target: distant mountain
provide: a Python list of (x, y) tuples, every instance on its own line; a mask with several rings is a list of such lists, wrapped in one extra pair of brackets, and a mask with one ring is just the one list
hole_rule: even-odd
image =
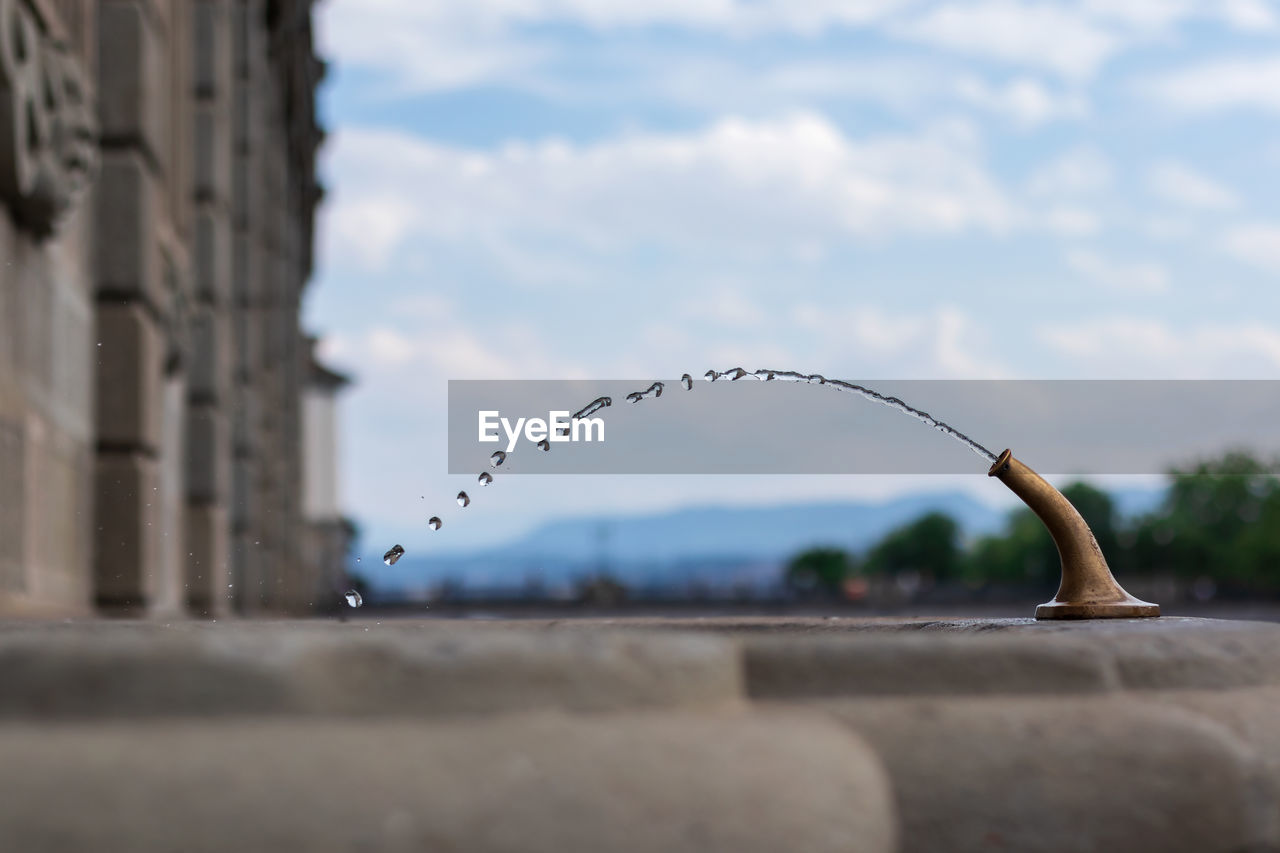
[[(582, 517), (550, 522), (506, 546), (464, 554), (406, 555), (392, 568), (375, 563), (369, 580), (383, 599), (416, 594), (450, 581), (472, 590), (516, 592), (535, 586), (556, 589), (604, 566), (610, 574), (635, 589), (697, 586), (722, 591), (742, 586), (758, 588), (778, 581), (781, 566), (794, 554), (813, 546), (832, 546), (863, 553), (887, 533), (932, 511), (947, 513), (959, 523), (966, 539), (1000, 532), (1008, 511), (994, 509), (958, 491), (902, 497), (880, 502), (832, 501), (761, 507), (694, 507), (647, 515)], [(1110, 492), (1121, 515), (1136, 515), (1156, 508), (1163, 489), (1123, 489)]]
[(841, 501), (762, 507), (711, 507), (689, 508), (643, 516), (578, 518), (549, 523), (495, 552), (493, 556), (538, 555), (576, 562), (608, 557), (661, 563), (680, 560), (737, 557), (760, 559), (781, 559), (813, 545), (831, 545), (853, 550), (864, 550), (889, 530), (931, 511), (943, 511), (956, 519), (969, 536), (997, 531), (1004, 515), (961, 493), (941, 493), (900, 498), (878, 503)]
[(390, 568), (375, 563), (369, 581), (385, 596), (394, 597), (408, 590), (421, 590), (449, 578), (463, 582), (468, 588), (511, 589), (532, 583), (562, 585), (602, 565), (630, 585), (639, 587), (694, 582), (715, 588), (738, 582), (757, 583), (778, 575), (777, 566), (803, 549), (824, 544), (862, 552), (892, 529), (933, 510), (947, 513), (957, 520), (967, 537), (998, 531), (1005, 515), (962, 493), (936, 493), (876, 502), (820, 502), (764, 507), (697, 507), (639, 516), (581, 517), (547, 523), (524, 537), (502, 547), (463, 554), (420, 556), (411, 552)]

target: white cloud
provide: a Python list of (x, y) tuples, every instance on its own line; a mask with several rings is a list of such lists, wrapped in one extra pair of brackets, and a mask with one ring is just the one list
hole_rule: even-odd
[(1071, 360), (1071, 371), (1074, 375), (1101, 378), (1272, 378), (1280, 367), (1280, 330), (1259, 323), (1248, 321), (1231, 324), (1205, 324), (1179, 329), (1160, 321), (1136, 317), (1113, 317), (1074, 323), (1052, 324), (1041, 327), (1037, 335), (1049, 348)]
[(1137, 91), (1162, 103), (1173, 110), (1190, 113), (1208, 113), (1239, 109), (1254, 110), (1270, 113), (1280, 112), (1280, 60), (1272, 57), (1249, 59), (1235, 58), (1210, 61), (1147, 77), (1136, 82)]
[(1120, 46), (1119, 39), (1104, 27), (1066, 7), (1041, 3), (1023, 3), (1012, 0), (986, 0), (978, 3), (945, 4), (896, 27), (896, 31), (905, 37), (977, 57), (1046, 70), (1067, 78), (1080, 79), (1091, 77)]
[(545, 52), (509, 34), (506, 17), (492, 3), (475, 4), (422, 2), (415, 0), (328, 0), (316, 18), (316, 35), (320, 52), (343, 67), (371, 70), (381, 73), (391, 90), (428, 91), (447, 89), (518, 74), (544, 58)]
[(1098, 215), (1092, 211), (1075, 205), (1055, 205), (1041, 212), (1040, 218), (1045, 228), (1052, 232), (1061, 236), (1076, 238), (1093, 236), (1101, 230), (1101, 223)]
[(478, 322), (469, 319), (453, 301), (435, 294), (397, 299), (388, 309), (386, 319), (363, 327), (350, 327), (339, 333), (323, 337), (319, 346), (323, 359), (362, 377), (361, 386), (369, 386), (376, 393), (392, 393), (411, 377), (430, 376), (446, 379), (486, 379), (579, 378), (588, 374), (583, 363), (567, 353), (559, 352), (538, 329), (526, 321), (507, 318)]
[(1034, 196), (1079, 196), (1096, 194), (1110, 188), (1112, 179), (1112, 169), (1109, 159), (1099, 150), (1091, 146), (1081, 146), (1066, 151), (1036, 169), (1028, 178), (1027, 189)]
[(791, 308), (791, 321), (813, 345), (811, 363), (829, 365), (830, 370), (843, 369), (850, 376), (869, 376), (880, 370), (890, 373), (896, 378), (947, 378), (986, 379), (1008, 377), (1011, 372), (1003, 362), (989, 354), (989, 343), (984, 332), (966, 312), (953, 306), (941, 306), (921, 313), (893, 313), (870, 305), (836, 307), (811, 303), (801, 303)]
[(743, 281), (739, 283), (707, 284), (705, 294), (696, 296), (686, 302), (676, 311), (688, 322), (706, 321), (722, 328), (744, 330), (757, 329), (769, 320), (769, 314), (748, 295), (749, 285)]
[(1181, 24), (1205, 20), (1222, 24), (1231, 29), (1244, 32), (1266, 32), (1276, 27), (1275, 11), (1270, 0), (1085, 0), (1076, 7), (1095, 20), (1119, 27), (1136, 35), (1154, 37), (1167, 35), (1173, 28)]
[(1106, 258), (1093, 250), (1077, 249), (1067, 253), (1067, 262), (1069, 267), (1087, 278), (1108, 288), (1145, 293), (1158, 293), (1164, 291), (1168, 284), (1168, 273), (1160, 264), (1148, 262), (1122, 262)]
[(375, 327), (367, 333), (364, 350), (368, 355), (369, 362), (375, 367), (400, 367), (413, 359), (417, 351), (414, 341), (394, 329), (385, 327)]
[[(1178, 26), (1208, 18), (1240, 31), (1263, 32), (1276, 29), (1276, 11), (1264, 0), (1087, 0), (1081, 3), (1056, 3), (1039, 0), (981, 0), (975, 3), (943, 3), (916, 13), (924, 4), (913, 0), (538, 0), (327, 0), (316, 19), (320, 51), (342, 66), (378, 72), (387, 93), (439, 91), (495, 83), (527, 89), (548, 86), (546, 72), (563, 53), (564, 44), (553, 32), (555, 25), (584, 28), (598, 38), (645, 29), (682, 30), (742, 39), (796, 34), (813, 37), (837, 28), (865, 28), (930, 44), (961, 54), (1046, 71), (1069, 79), (1089, 79), (1108, 60), (1140, 41), (1169, 37)], [(1022, 117), (1060, 112), (1033, 87), (1022, 83), (981, 97)], [(660, 76), (672, 57), (653, 51), (648, 77)], [(1062, 106), (1075, 110), (1069, 99)]]
[(1175, 204), (1191, 208), (1220, 211), (1235, 207), (1239, 203), (1236, 194), (1227, 187), (1184, 164), (1174, 161), (1164, 161), (1150, 168), (1147, 175), (1148, 188), (1157, 196)]
[(1277, 14), (1273, 3), (1268, 0), (1218, 0), (1213, 5), (1222, 19), (1236, 30), (1261, 32), (1274, 31), (1277, 27)]
[(778, 0), (485, 0), (328, 0), (318, 17), (317, 36), (321, 52), (343, 65), (383, 72), (395, 90), (415, 92), (443, 90), (496, 81), (522, 86), (526, 73), (551, 58), (551, 38), (528, 32), (539, 25), (566, 24), (603, 32), (650, 27), (669, 27), (745, 36), (767, 33), (816, 34), (833, 27), (863, 26), (883, 19), (915, 0), (809, 0), (803, 3)]
[(975, 73), (957, 74), (955, 68), (935, 58), (870, 56), (853, 58), (788, 59), (763, 68), (752, 62), (732, 62), (702, 57), (673, 59), (642, 73), (638, 71), (630, 83), (620, 86), (616, 81), (574, 77), (551, 88), (559, 98), (581, 100), (586, 94), (598, 101), (607, 98), (652, 99), (717, 111), (776, 110), (790, 108), (796, 103), (816, 100), (870, 103), (899, 115), (925, 120), (946, 109), (971, 108), (1028, 130), (1053, 121), (1080, 120), (1091, 114), (1086, 94), (1073, 88), (1052, 85), (1028, 75), (995, 82)]
[(1193, 0), (1084, 0), (1078, 5), (1092, 18), (1129, 29), (1149, 33), (1165, 30), (1191, 14), (1197, 5)]
[(1088, 101), (1079, 93), (1054, 93), (1037, 80), (1026, 78), (1017, 78), (1003, 85), (993, 85), (975, 77), (966, 77), (957, 82), (956, 91), (961, 100), (986, 111), (1007, 117), (1022, 127), (1034, 127), (1050, 121), (1081, 119), (1089, 114)]
[(1244, 262), (1271, 272), (1280, 272), (1280, 223), (1254, 223), (1232, 227), (1225, 232), (1222, 242), (1223, 248), (1231, 255)]
[(1175, 217), (1155, 216), (1141, 219), (1135, 224), (1142, 233), (1154, 240), (1165, 242), (1185, 240), (1192, 237), (1197, 233), (1197, 229), (1189, 219)]
[(948, 127), (918, 135), (888, 135), (856, 140), (848, 138), (823, 117), (811, 113), (757, 122), (726, 118), (691, 134), (634, 133), (587, 146), (562, 142), (514, 143), (489, 151), (454, 148), (388, 130), (340, 129), (330, 147), (328, 170), (336, 186), (324, 235), (333, 260), (364, 265), (382, 263), (403, 243), (425, 241), (496, 256), (513, 249), (574, 258), (601, 261), (627, 246), (657, 244), (693, 254), (736, 249), (755, 256), (795, 256), (796, 249), (840, 240), (981, 231), (1002, 234), (1016, 219), (1011, 203), (988, 173), (968, 134)]

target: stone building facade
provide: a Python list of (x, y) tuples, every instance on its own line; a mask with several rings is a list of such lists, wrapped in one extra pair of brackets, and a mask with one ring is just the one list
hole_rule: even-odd
[(309, 529), (302, 508), (302, 401), (313, 370), (311, 349), (299, 326), (299, 303), (311, 274), (314, 212), (322, 194), (315, 177), (315, 154), (323, 135), (316, 119), (313, 94), (325, 68), (312, 51), (311, 0), (0, 0), (0, 457), (0, 613), (214, 614), (304, 611), (314, 606), (317, 570), (304, 559)]

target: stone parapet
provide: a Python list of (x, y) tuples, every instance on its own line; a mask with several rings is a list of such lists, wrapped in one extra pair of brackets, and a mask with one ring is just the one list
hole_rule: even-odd
[[(446, 721), (395, 720), (372, 727), (325, 720), (170, 721), (146, 725), (133, 722), (42, 728), (23, 723), (0, 725), (0, 825), (15, 849), (53, 851), (116, 849), (135, 851), (513, 851), (790, 851), (891, 853), (896, 830), (891, 797), (877, 758), (855, 736), (826, 721), (788, 713), (715, 715), (668, 712), (577, 716), (548, 712)], [(54, 820), (55, 803), (77, 803)]]
[(1280, 849), (1280, 625), (1169, 618), (1129, 622), (1045, 624), (1024, 620), (635, 619), (539, 621), (385, 620), (345, 622), (0, 623), (0, 763), (0, 835), (20, 849), (62, 849), (199, 850), (779, 850), (1260, 851)]

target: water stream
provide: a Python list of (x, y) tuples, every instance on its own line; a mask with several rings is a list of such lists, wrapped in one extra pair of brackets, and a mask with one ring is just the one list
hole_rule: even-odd
[[(707, 370), (703, 377), (710, 382), (726, 380), (732, 382), (750, 378), (762, 381), (787, 381), (821, 385), (877, 402), (903, 413), (953, 438), (989, 462), (994, 463), (998, 458), (988, 449), (944, 422), (896, 397), (886, 395), (867, 387), (847, 381), (827, 378), (819, 374), (808, 374), (787, 370), (763, 369), (748, 371), (740, 366), (725, 371)], [(625, 398), (632, 403), (638, 403), (645, 399), (660, 398), (665, 387), (664, 382), (656, 381), (643, 390), (629, 393)], [(571, 415), (573, 419), (585, 418), (613, 404), (609, 396), (600, 396)], [(384, 562), (389, 566), (393, 565), (406, 553), (398, 543), (384, 554)], [(346, 603), (352, 608), (362, 606), (363, 600), (356, 590), (349, 590), (344, 595)], [(496, 450), (490, 457), (490, 464), (495, 470), (507, 461), (509, 453)], [(469, 507), (471, 499), (465, 491), (460, 491), (455, 499), (460, 508)], [(480, 485), (487, 486), (494, 482), (494, 476), (486, 470), (477, 477)], [(687, 391), (691, 391), (694, 384), (691, 374), (682, 374), (680, 384)], [(432, 531), (441, 529), (442, 521), (439, 516), (432, 516), (427, 523)], [(544, 439), (535, 445), (544, 452), (551, 449), (550, 441)], [(562, 433), (568, 428), (560, 427)]]

